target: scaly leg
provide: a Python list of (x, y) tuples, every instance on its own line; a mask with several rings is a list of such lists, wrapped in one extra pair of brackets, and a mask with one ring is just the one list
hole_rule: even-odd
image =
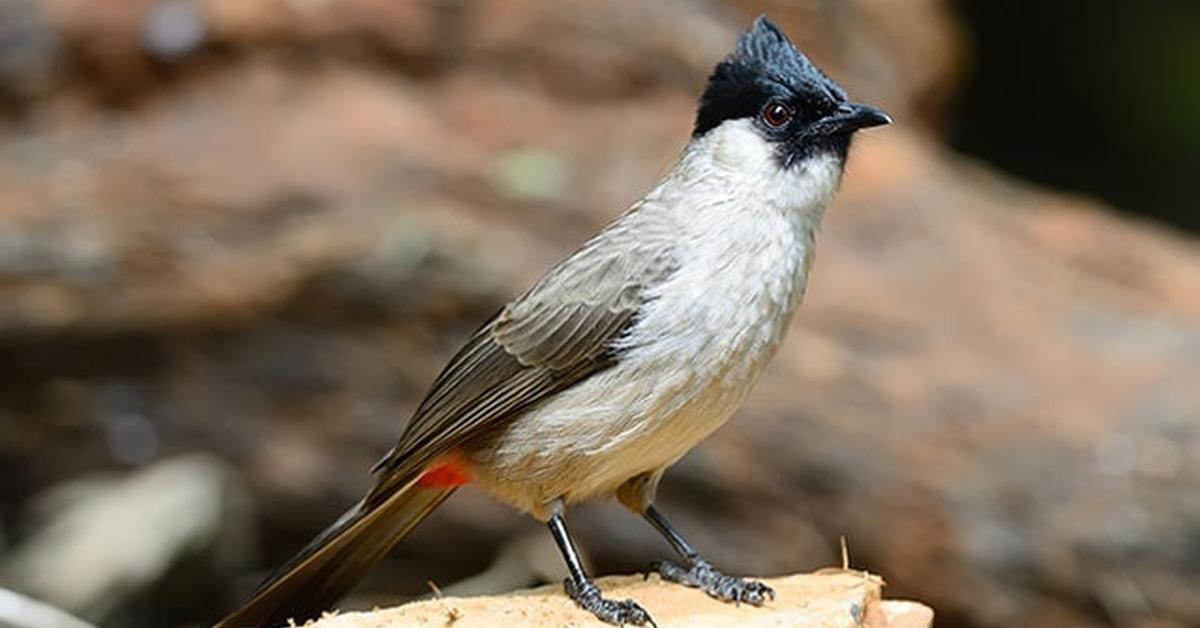
[(737, 603), (746, 602), (756, 606), (762, 605), (768, 597), (773, 601), (776, 595), (773, 589), (761, 582), (723, 574), (717, 570), (677, 531), (672, 526), (654, 506), (650, 505), (645, 508), (643, 515), (666, 539), (683, 559), (683, 565), (668, 561), (656, 563), (657, 570), (665, 580), (674, 582), (701, 589), (711, 596), (723, 600)]
[(547, 522), (551, 532), (566, 562), (570, 575), (564, 582), (566, 593), (581, 607), (605, 622), (618, 625), (630, 624), (639, 626), (648, 624), (657, 627), (651, 617), (642, 607), (632, 600), (612, 600), (603, 597), (599, 589), (585, 573), (579, 557), (567, 530), (561, 514), (555, 513)]

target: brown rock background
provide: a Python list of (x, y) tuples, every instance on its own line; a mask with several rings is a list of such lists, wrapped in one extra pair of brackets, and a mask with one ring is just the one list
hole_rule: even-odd
[[(180, 454), (204, 451), (225, 462), (244, 486), (210, 502), (230, 521), (186, 534), (166, 566), (117, 593), (116, 603), (69, 608), (107, 626), (202, 626), (361, 494), (375, 462), (457, 342), (501, 303), (646, 190), (668, 166), (688, 135), (694, 99), (707, 72), (753, 15), (766, 10), (853, 94), (892, 112), (902, 123), (859, 139), (840, 198), (826, 221), (814, 280), (785, 350), (739, 417), (667, 475), (662, 503), (715, 561), (734, 571), (774, 575), (836, 564), (839, 535), (847, 535), (854, 564), (885, 575), (890, 596), (917, 598), (936, 608), (939, 626), (1180, 626), (1200, 624), (1200, 247), (1183, 235), (1115, 216), (1109, 208), (1007, 179), (944, 148), (939, 133), (971, 50), (951, 8), (941, 1), (758, 2), (273, 0), (4, 0), (0, 2), (0, 520), (0, 583), (54, 601), (62, 574), (24, 579), (25, 548), (60, 510), (82, 499), (62, 483), (128, 474)], [(394, 600), (479, 573), (540, 527), (467, 490), (454, 498), (362, 586), (366, 601)], [(612, 504), (581, 507), (571, 519), (600, 572), (631, 572), (667, 552), (653, 532)], [(503, 590), (555, 577), (543, 558), (517, 559), (529, 569), (501, 573), (485, 586)], [(121, 519), (119, 550), (159, 533)]]

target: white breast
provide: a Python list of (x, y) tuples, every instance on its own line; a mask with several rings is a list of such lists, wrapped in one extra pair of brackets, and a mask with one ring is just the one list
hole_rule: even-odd
[(545, 503), (561, 497), (569, 502), (611, 492), (630, 477), (671, 464), (722, 424), (737, 409), (780, 344), (804, 290), (817, 223), (840, 178), (841, 164), (832, 156), (780, 173), (769, 145), (759, 139), (747, 121), (732, 121), (693, 142), (669, 177), (643, 201), (642, 209), (625, 219), (671, 223), (679, 234), (676, 250), (680, 270), (648, 292), (648, 301), (637, 322), (620, 342), (620, 363), (561, 393), (515, 420), (481, 463), (479, 482), (499, 497), (527, 511), (538, 514)]

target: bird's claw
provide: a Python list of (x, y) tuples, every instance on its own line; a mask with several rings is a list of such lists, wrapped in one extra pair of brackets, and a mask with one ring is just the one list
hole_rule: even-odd
[(579, 584), (568, 578), (563, 582), (567, 594), (581, 607), (603, 621), (620, 626), (629, 625), (644, 626), (658, 627), (646, 610), (632, 600), (612, 600), (603, 597), (598, 587), (589, 581)]
[(664, 580), (673, 582), (700, 589), (715, 598), (736, 603), (744, 602), (760, 607), (768, 598), (773, 601), (776, 597), (775, 590), (761, 582), (723, 574), (703, 560), (696, 560), (688, 569), (673, 562), (665, 561), (654, 563), (654, 567)]

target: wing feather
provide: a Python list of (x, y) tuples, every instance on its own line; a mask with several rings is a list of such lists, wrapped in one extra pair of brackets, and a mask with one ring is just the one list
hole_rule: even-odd
[(439, 374), (394, 448), (375, 467), (380, 479), (367, 502), (381, 499), (437, 457), (550, 396), (614, 364), (618, 358), (612, 345), (633, 324), (651, 289), (674, 272), (678, 264), (673, 228), (636, 207), (577, 251), (475, 332)]

